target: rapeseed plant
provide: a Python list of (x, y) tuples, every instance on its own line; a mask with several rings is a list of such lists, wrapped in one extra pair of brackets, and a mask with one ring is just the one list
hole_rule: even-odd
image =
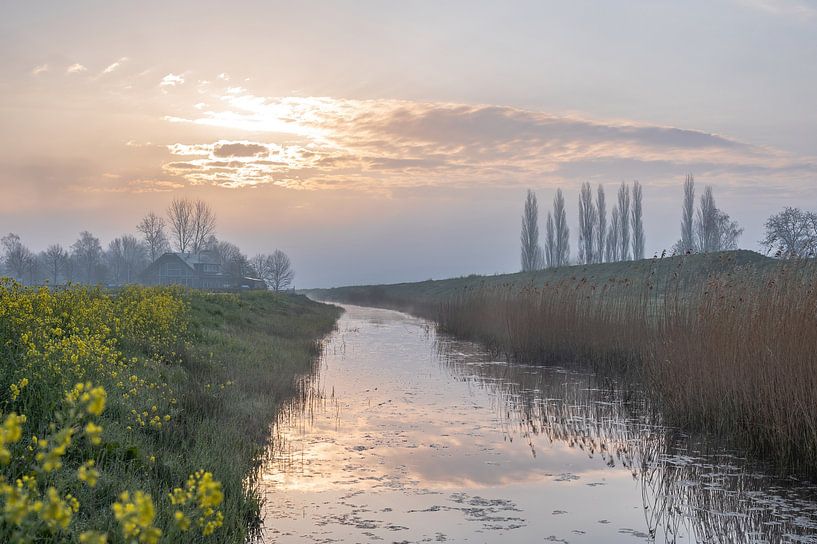
[[(123, 490), (110, 507), (118, 532), (97, 513), (84, 507), (86, 497), (91, 509), (99, 482), (105, 480), (109, 461), (120, 445), (107, 441), (102, 418), (118, 429), (129, 413), (137, 415), (137, 423), (158, 433), (172, 425), (175, 394), (162, 377), (166, 365), (176, 364), (187, 329), (187, 302), (177, 289), (129, 287), (114, 295), (95, 289), (72, 287), (59, 291), (25, 288), (4, 279), (0, 286), (0, 451), (0, 540), (12, 542), (38, 541), (43, 539), (96, 544), (118, 541), (152, 544), (159, 543), (165, 534), (156, 524), (158, 514), (174, 523), (170, 500), (157, 506), (168, 511), (166, 517), (154, 504), (151, 495), (141, 490)], [(195, 484), (190, 490), (198, 501), (187, 506), (203, 536), (210, 536), (223, 523), (221, 486), (209, 472), (201, 471), (190, 477)], [(143, 357), (125, 356), (125, 348), (136, 349)], [(89, 521), (101, 524), (88, 531)], [(113, 405), (115, 414), (105, 413)]]

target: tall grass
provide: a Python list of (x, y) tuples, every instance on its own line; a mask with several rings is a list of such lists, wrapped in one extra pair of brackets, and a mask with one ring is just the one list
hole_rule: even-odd
[[(637, 264), (638, 274), (619, 277), (593, 275), (594, 266), (583, 267), (570, 277), (562, 273), (557, 281), (522, 284), (516, 280), (500, 284), (476, 280), (435, 296), (429, 294), (412, 299), (406, 287), (350, 290), (353, 300), (407, 310), (436, 321), (442, 331), (479, 341), (513, 359), (543, 364), (592, 366), (596, 371), (626, 373), (642, 380), (668, 420), (688, 429), (707, 432), (736, 440), (755, 454), (775, 462), (782, 471), (817, 474), (817, 268), (813, 261), (783, 263), (776, 267), (720, 265), (708, 276), (695, 266), (696, 258), (655, 259), (649, 267)], [(334, 290), (334, 300), (344, 300), (344, 290)]]
[(735, 274), (714, 277), (686, 293), (676, 293), (662, 308), (656, 329), (645, 350), (645, 368), (651, 383), (672, 419), (686, 426), (740, 437), (752, 450), (777, 462), (781, 469), (817, 474), (817, 290), (817, 276), (812, 262), (782, 264), (775, 272), (757, 275)]

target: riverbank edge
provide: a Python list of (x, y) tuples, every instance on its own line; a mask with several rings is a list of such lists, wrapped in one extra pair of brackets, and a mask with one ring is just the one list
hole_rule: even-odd
[[(191, 456), (200, 458), (199, 465), (208, 467), (220, 476), (224, 491), (225, 524), (222, 533), (214, 535), (222, 542), (245, 542), (260, 531), (263, 498), (256, 484), (257, 472), (271, 438), (270, 429), (282, 407), (298, 393), (299, 378), (312, 371), (319, 360), (322, 339), (335, 328), (342, 311), (339, 307), (313, 301), (302, 295), (253, 292), (230, 295), (193, 293), (190, 297), (190, 341), (182, 358), (188, 381), (180, 403), (196, 414), (195, 433), (185, 438), (190, 441), (186, 448)], [(217, 400), (213, 400), (212, 389), (229, 383)]]

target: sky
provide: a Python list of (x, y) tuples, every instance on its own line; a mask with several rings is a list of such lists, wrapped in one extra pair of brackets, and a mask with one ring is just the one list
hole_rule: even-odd
[(520, 222), (526, 189), (534, 189), (544, 215), (558, 187), (565, 192), (574, 256), (578, 229), (577, 196), (582, 182), (605, 186), (609, 209), (619, 183), (638, 180), (643, 186), (647, 254), (659, 253), (678, 240), (683, 178), (692, 172), (699, 187), (712, 185), (718, 205), (746, 228), (740, 246), (757, 250), (766, 217), (788, 205), (817, 211), (817, 0), (599, 1), (424, 2), (120, 1), (0, 2), (0, 232), (15, 232), (35, 251), (55, 242), (70, 246), (81, 230), (91, 230), (104, 242), (130, 232), (147, 211), (164, 212), (173, 197), (203, 198), (217, 212), (219, 237), (236, 243), (249, 255), (281, 248), (292, 257), (298, 288), (405, 281), (518, 271)]

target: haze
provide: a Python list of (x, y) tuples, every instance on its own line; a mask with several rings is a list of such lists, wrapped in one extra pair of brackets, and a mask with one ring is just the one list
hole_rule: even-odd
[(219, 237), (236, 243), (249, 255), (281, 248), (292, 257), (299, 287), (389, 282), (519, 270), (519, 221), (527, 188), (535, 190), (544, 209), (559, 186), (565, 193), (574, 248), (580, 183), (605, 184), (610, 195), (620, 182), (638, 180), (643, 186), (647, 256), (671, 247), (678, 237), (682, 183), (688, 172), (702, 185), (713, 185), (719, 205), (745, 228), (740, 246), (758, 250), (765, 218), (787, 205), (814, 209), (817, 174), (817, 3), (792, 0), (726, 0), (710, 2), (520, 2), (288, 3), (266, 2), (4, 2), (0, 37), (0, 233), (15, 232), (35, 251), (54, 241), (68, 246), (86, 228), (104, 240), (131, 231), (148, 210), (163, 213), (173, 196), (204, 198), (217, 210)]

